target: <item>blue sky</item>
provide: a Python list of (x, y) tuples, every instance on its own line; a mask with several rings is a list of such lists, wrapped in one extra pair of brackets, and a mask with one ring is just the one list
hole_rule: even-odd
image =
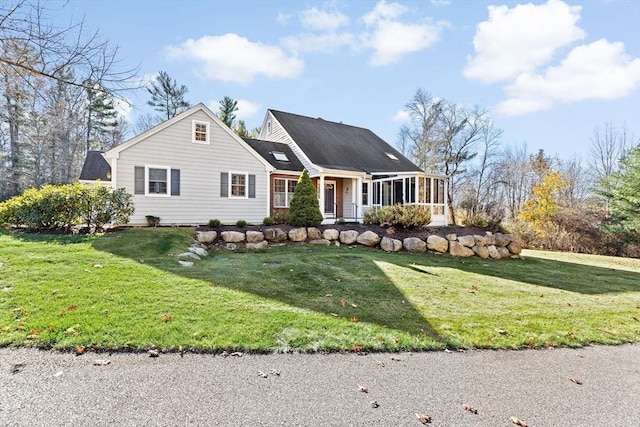
[[(293, 1), (241, 0), (231, 1), (71, 0), (55, 14), (60, 23), (84, 18), (86, 27), (99, 31), (118, 47), (125, 66), (140, 66), (140, 75), (149, 78), (162, 69), (190, 89), (187, 98), (192, 104), (203, 102), (214, 109), (225, 95), (240, 100), (238, 116), (251, 128), (260, 125), (267, 107), (368, 128), (394, 145), (404, 116), (403, 109), (418, 87), (462, 105), (479, 105), (489, 110), (496, 126), (504, 130), (503, 145), (527, 144), (530, 153), (541, 149), (564, 158), (577, 154), (586, 157), (594, 127), (610, 122), (640, 136), (640, 0), (529, 1), (384, 0), (376, 1)], [(149, 111), (146, 91), (128, 94), (131, 104), (130, 118)]]

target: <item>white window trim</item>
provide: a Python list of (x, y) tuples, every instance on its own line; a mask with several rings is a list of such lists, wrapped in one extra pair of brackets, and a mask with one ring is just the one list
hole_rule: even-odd
[[(206, 121), (194, 120), (192, 120), (192, 143), (203, 145), (209, 145), (210, 143), (210, 122)], [(195, 136), (196, 134), (196, 125), (198, 124), (205, 125), (206, 129), (206, 140), (204, 141), (198, 141)]]
[(362, 187), (360, 190), (360, 203), (361, 201), (363, 207), (369, 207), (373, 204), (371, 199), (372, 195), (372, 182), (367, 180), (363, 180), (361, 184), (367, 184), (367, 190), (368, 188), (367, 197), (367, 204), (364, 204), (362, 200), (363, 196), (362, 191)]
[[(289, 181), (293, 181), (297, 182), (298, 180), (299, 179), (294, 179), (278, 177), (273, 179), (275, 180), (273, 182), (274, 186), (273, 190), (274, 198), (274, 208), (282, 209), (290, 207), (287, 195), (289, 194), (288, 188), (289, 184)], [(277, 180), (284, 180), (285, 182), (285, 206), (277, 206), (275, 203), (275, 193), (276, 195), (275, 186), (275, 181)]]
[[(228, 182), (228, 198), (235, 199), (248, 199), (249, 193), (249, 174), (244, 172), (239, 172), (229, 171)], [(232, 184), (233, 178), (232, 180), (233, 175), (243, 175), (245, 178), (245, 196), (238, 196), (232, 195)]]
[[(145, 165), (145, 196), (150, 197), (171, 197), (171, 166)], [(167, 193), (165, 194), (149, 193), (149, 169), (162, 169), (166, 170), (167, 184)]]

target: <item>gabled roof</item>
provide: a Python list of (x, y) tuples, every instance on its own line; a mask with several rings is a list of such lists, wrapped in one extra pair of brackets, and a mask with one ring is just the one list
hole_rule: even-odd
[(87, 151), (87, 155), (79, 178), (81, 180), (92, 180), (111, 181), (111, 166), (104, 157), (102, 151), (92, 151)]
[(399, 172), (420, 171), (422, 170), (394, 148), (368, 129), (343, 124), (274, 110), (269, 110), (274, 117), (278, 121), (313, 164), (324, 168), (372, 173), (379, 172)]
[[(259, 140), (247, 138), (243, 138), (245, 142), (273, 166), (277, 170), (303, 172), (304, 167), (287, 144), (269, 141)], [(289, 161), (283, 161), (284, 157)]]

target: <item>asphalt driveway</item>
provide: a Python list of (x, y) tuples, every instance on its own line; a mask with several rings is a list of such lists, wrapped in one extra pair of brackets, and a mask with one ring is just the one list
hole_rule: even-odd
[(309, 426), (421, 426), (416, 414), (430, 415), (433, 426), (513, 426), (510, 417), (516, 417), (531, 426), (640, 426), (640, 345), (623, 345), (614, 347), (597, 346), (578, 349), (556, 349), (517, 351), (485, 351), (375, 354), (257, 355), (230, 356), (161, 354), (158, 358), (144, 354), (88, 354), (80, 355), (24, 349), (0, 349), (0, 426), (143, 426)]

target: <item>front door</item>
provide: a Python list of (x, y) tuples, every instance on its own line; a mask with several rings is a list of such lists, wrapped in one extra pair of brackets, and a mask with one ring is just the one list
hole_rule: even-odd
[(334, 218), (336, 213), (336, 199), (335, 201), (336, 193), (336, 185), (335, 181), (325, 181), (324, 196), (324, 217)]

